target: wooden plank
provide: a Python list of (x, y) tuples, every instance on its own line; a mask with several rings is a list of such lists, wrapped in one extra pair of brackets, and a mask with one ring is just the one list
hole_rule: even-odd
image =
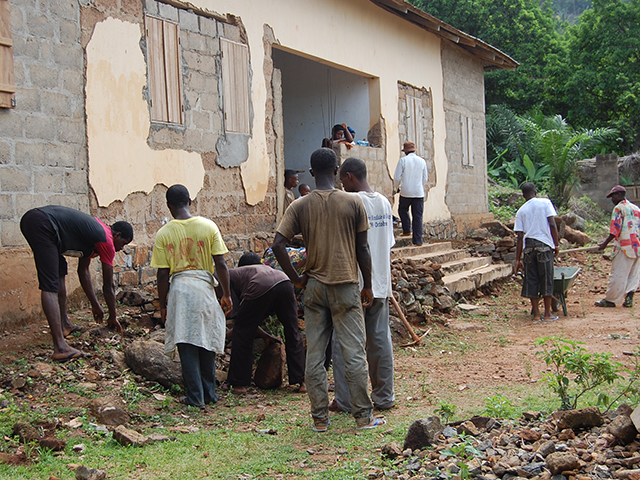
[(166, 77), (164, 60), (163, 21), (149, 16), (145, 16), (145, 25), (147, 37), (147, 48), (149, 93), (151, 101), (151, 120), (168, 122), (167, 96), (165, 79)]
[(462, 165), (465, 166), (469, 165), (468, 139), (468, 135), (467, 118), (462, 114), (460, 119), (461, 137), (461, 147)]
[(9, 0), (0, 0), (0, 95), (0, 108), (11, 108), (15, 107), (14, 101), (15, 97), (14, 95), (16, 90), (15, 85), (14, 69), (12, 45), (11, 34), (11, 12)]
[(473, 143), (473, 121), (471, 117), (467, 117), (467, 144), (466, 146), (467, 150), (467, 154), (468, 166), (474, 166)]
[(167, 21), (163, 21), (164, 45), (164, 57), (167, 103), (167, 116), (168, 122), (182, 124), (183, 119), (182, 110), (182, 98), (180, 84), (180, 77), (181, 73), (180, 64), (179, 35), (179, 30), (178, 25)]

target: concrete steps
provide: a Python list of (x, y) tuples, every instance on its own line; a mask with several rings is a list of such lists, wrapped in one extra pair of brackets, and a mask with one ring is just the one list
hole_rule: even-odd
[(512, 272), (512, 266), (508, 264), (492, 264), (491, 257), (471, 257), (466, 250), (454, 249), (450, 242), (440, 242), (414, 246), (396, 246), (391, 250), (391, 259), (408, 258), (421, 261), (428, 260), (442, 265), (443, 279), (444, 284), (449, 290), (451, 294), (468, 292), (473, 291), (496, 280), (508, 277)]

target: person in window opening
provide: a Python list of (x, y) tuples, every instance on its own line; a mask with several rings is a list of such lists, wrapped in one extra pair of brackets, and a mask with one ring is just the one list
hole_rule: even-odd
[(335, 144), (342, 143), (346, 144), (348, 148), (351, 148), (353, 145), (355, 131), (344, 123), (342, 124), (336, 124), (332, 129), (331, 138), (325, 138), (322, 143), (322, 147), (327, 148), (331, 148)]
[(65, 256), (79, 257), (77, 271), (81, 285), (91, 304), (93, 316), (98, 323), (103, 323), (104, 313), (93, 289), (89, 267), (92, 258), (99, 256), (102, 263), (103, 291), (108, 310), (107, 326), (121, 333), (122, 327), (117, 319), (116, 310), (115, 287), (113, 279), (113, 261), (116, 253), (133, 240), (133, 227), (125, 221), (116, 222), (110, 228), (98, 219), (79, 211), (61, 206), (50, 205), (29, 210), (22, 218), (20, 224), (21, 231), (33, 251), (41, 294), (42, 307), (49, 324), (54, 346), (53, 361), (62, 362), (85, 356), (85, 352), (72, 348), (64, 339), (81, 328), (70, 323), (66, 309), (66, 278), (68, 267)]
[(299, 179), (298, 174), (295, 170), (287, 169), (284, 174), (285, 178), (284, 187), (285, 185), (285, 197), (284, 208), (285, 212), (289, 206), (296, 198), (293, 192), (293, 188), (297, 187)]

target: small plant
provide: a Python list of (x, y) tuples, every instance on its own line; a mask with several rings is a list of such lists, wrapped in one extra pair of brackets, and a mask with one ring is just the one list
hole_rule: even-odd
[(485, 413), (491, 417), (502, 418), (512, 418), (515, 414), (515, 408), (511, 401), (510, 401), (501, 394), (496, 394), (496, 395), (489, 397), (484, 400), (485, 406)]
[[(542, 358), (546, 364), (552, 368), (551, 372), (545, 374), (545, 379), (553, 391), (559, 396), (562, 409), (575, 409), (580, 398), (586, 393), (597, 389), (605, 384), (611, 384), (620, 377), (619, 372), (623, 370), (621, 364), (610, 360), (612, 353), (588, 353), (586, 349), (581, 346), (583, 342), (568, 340), (556, 337), (545, 337), (536, 340), (535, 345), (543, 349), (535, 353)], [(609, 398), (602, 392), (598, 397), (598, 403), (605, 404)]]
[(472, 458), (482, 457), (482, 453), (473, 445), (474, 437), (461, 434), (459, 436), (460, 442), (452, 444), (449, 448), (445, 449), (440, 452), (444, 457), (453, 457), (457, 459), (457, 465), (460, 469), (457, 476), (462, 480), (468, 480), (471, 476), (469, 467), (466, 462)]
[(448, 402), (442, 401), (439, 405), (434, 411), (435, 414), (445, 419), (445, 423), (448, 423), (455, 415), (457, 410), (457, 406)]

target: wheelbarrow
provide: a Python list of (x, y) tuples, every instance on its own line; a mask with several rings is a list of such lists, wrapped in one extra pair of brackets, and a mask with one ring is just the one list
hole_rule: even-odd
[(557, 311), (557, 302), (561, 303), (564, 315), (567, 316), (566, 295), (568, 290), (575, 280), (581, 268), (579, 267), (554, 267), (554, 311)]

